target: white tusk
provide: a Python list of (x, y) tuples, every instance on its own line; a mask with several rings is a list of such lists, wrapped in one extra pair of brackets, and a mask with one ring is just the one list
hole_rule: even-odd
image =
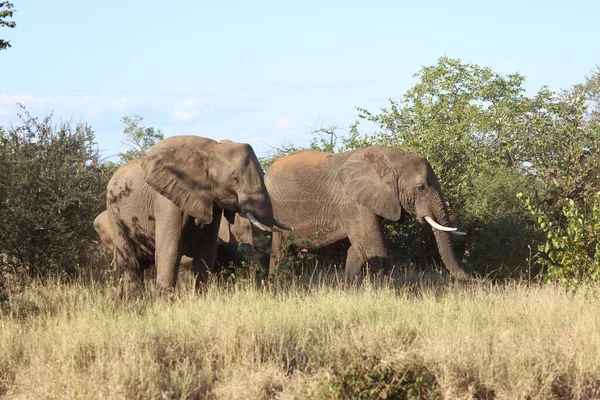
[(253, 225), (257, 228), (267, 232), (278, 232), (280, 231), (277, 227), (271, 228), (263, 224), (259, 221), (258, 221), (254, 215), (250, 213), (245, 213), (246, 217), (248, 218), (252, 225)]
[(452, 231), (451, 233), (455, 235), (463, 236), (466, 235), (466, 232), (458, 231)]
[(425, 216), (424, 219), (433, 227), (439, 230), (444, 231), (450, 232), (455, 231), (458, 229), (456, 228), (452, 228), (441, 225), (434, 221), (431, 217), (427, 216)]
[(274, 220), (274, 225), (281, 228), (285, 230), (290, 230), (290, 231), (294, 230), (294, 227), (290, 225), (285, 224), (275, 219)]

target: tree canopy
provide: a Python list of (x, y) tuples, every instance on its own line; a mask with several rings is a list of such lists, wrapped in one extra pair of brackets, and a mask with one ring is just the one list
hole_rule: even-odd
[[(0, 2), (0, 27), (16, 28), (16, 23), (12, 19), (14, 12), (15, 12), (13, 3), (8, 2), (4, 1), (5, 2)], [(0, 50), (6, 49), (11, 47), (10, 42), (0, 39)]]
[(162, 131), (153, 127), (148, 127), (140, 126), (140, 124), (143, 120), (143, 117), (136, 115), (129, 115), (122, 117), (121, 122), (125, 125), (124, 132), (126, 138), (123, 143), (129, 147), (128, 151), (119, 153), (119, 156), (121, 163), (127, 162), (139, 157), (146, 155), (149, 150), (159, 141), (165, 138)]

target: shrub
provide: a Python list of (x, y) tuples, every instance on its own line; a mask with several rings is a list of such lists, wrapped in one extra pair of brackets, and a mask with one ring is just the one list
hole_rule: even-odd
[(0, 132), (0, 267), (6, 272), (25, 273), (33, 277), (76, 272), (77, 266), (89, 264), (96, 255), (97, 237), (92, 225), (94, 219), (105, 207), (105, 190), (110, 172), (100, 159), (92, 129), (84, 123), (61, 122), (58, 126), (53, 126), (50, 116), (40, 119), (33, 117), (23, 108), (20, 116), (23, 125)]
[(466, 238), (457, 240), (457, 250), (471, 269), (481, 274), (496, 278), (519, 275), (523, 271), (530, 278), (533, 271), (524, 267), (532, 267), (528, 259), (533, 248), (542, 241), (543, 237), (533, 218), (517, 197), (517, 193), (526, 190), (533, 193), (537, 183), (532, 176), (521, 174), (516, 169), (503, 166), (492, 167), (483, 166), (472, 178), (472, 194), (466, 198), (463, 207), (463, 214), (460, 219), (462, 229), (469, 233)]
[(355, 354), (343, 354), (332, 366), (328, 372), (326, 378), (319, 382), (315, 391), (307, 396), (311, 398), (326, 399), (391, 399), (403, 400), (438, 399), (442, 398), (438, 392), (435, 377), (420, 361), (414, 361), (398, 368), (394, 365), (382, 362), (379, 356), (370, 353), (363, 349)]
[(519, 196), (537, 221), (541, 229), (546, 235), (547, 240), (537, 247), (541, 255), (538, 261), (546, 267), (546, 278), (551, 281), (557, 281), (567, 287), (574, 287), (586, 281), (600, 282), (600, 241), (598, 237), (600, 233), (600, 192), (596, 192), (591, 209), (586, 210), (572, 199), (560, 200), (561, 212), (558, 218), (542, 206), (533, 206), (529, 197)]

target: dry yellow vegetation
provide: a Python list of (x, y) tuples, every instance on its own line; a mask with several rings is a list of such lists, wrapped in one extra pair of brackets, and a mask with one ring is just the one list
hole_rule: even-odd
[(354, 398), (392, 398), (503, 399), (600, 398), (600, 290), (591, 287), (572, 294), (554, 285), (526, 284), (426, 287), (366, 283), (354, 288), (318, 279), (314, 283), (261, 290), (248, 281), (234, 285), (212, 284), (201, 296), (183, 286), (172, 299), (150, 294), (145, 298), (127, 302), (118, 299), (111, 285), (58, 284), (34, 285), (2, 301), (0, 319), (0, 396), (12, 399), (185, 399)]

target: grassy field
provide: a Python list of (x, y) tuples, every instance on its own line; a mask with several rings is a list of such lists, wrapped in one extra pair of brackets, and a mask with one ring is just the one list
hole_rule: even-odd
[(312, 283), (291, 285), (284, 288), (259, 289), (247, 281), (235, 285), (213, 284), (201, 295), (194, 294), (184, 283), (172, 299), (149, 294), (146, 298), (125, 302), (118, 299), (111, 285), (57, 284), (35, 285), (1, 302), (0, 327), (0, 397), (14, 399), (100, 399), (115, 398), (148, 399), (390, 398), (501, 399), (600, 399), (600, 289), (587, 288), (570, 295), (557, 286), (524, 284), (465, 286), (456, 285), (431, 287), (367, 283), (354, 287), (318, 278)]

